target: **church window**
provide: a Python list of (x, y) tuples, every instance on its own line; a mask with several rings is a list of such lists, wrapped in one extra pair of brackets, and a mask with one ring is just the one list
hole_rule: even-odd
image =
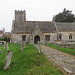
[(22, 35), (22, 41), (26, 41), (26, 35)]
[(45, 35), (45, 41), (50, 41), (50, 35)]
[(69, 37), (69, 39), (72, 39), (72, 34), (70, 34)]
[(63, 39), (62, 38), (62, 34), (59, 34), (59, 40)]

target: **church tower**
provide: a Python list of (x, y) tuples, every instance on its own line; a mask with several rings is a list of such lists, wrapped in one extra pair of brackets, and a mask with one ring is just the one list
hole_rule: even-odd
[(26, 13), (24, 9), (24, 11), (20, 10), (22, 11), (17, 10), (19, 11), (15, 10), (15, 21), (26, 21)]

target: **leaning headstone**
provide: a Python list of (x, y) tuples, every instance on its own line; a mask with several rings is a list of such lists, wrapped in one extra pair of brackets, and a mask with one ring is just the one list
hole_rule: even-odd
[(38, 53), (41, 54), (40, 42), (38, 40)]
[(23, 52), (23, 45), (21, 45), (21, 52)]
[(9, 51), (11, 52), (7, 52), (5, 63), (5, 66), (4, 64), (3, 70), (7, 70), (9, 67), (11, 62), (12, 54), (13, 51)]
[(21, 53), (23, 51), (22, 44), (21, 46)]
[(40, 61), (39, 57), (37, 57), (38, 65), (41, 66), (42, 66)]
[(25, 42), (22, 42), (23, 48), (25, 48)]
[(3, 47), (5, 50), (6, 46), (6, 41), (4, 41), (4, 45)]
[(24, 50), (25, 46), (25, 42), (22, 42), (21, 47), (21, 52)]
[(7, 53), (9, 51), (9, 47), (7, 47)]

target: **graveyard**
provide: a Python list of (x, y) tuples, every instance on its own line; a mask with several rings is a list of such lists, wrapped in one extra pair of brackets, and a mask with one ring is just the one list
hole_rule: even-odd
[[(64, 75), (60, 70), (49, 61), (48, 60), (45, 56), (46, 55), (41, 54), (43, 53), (39, 54), (37, 48), (33, 45), (25, 44), (25, 46), (23, 50), (21, 52), (21, 49), (22, 45), (20, 44), (8, 44), (8, 46), (9, 50), (7, 51), (7, 48), (4, 49), (3, 44), (1, 47), (0, 45), (0, 50), (3, 50), (1, 51), (0, 52), (0, 75), (51, 75), (49, 74), (54, 75), (59, 75), (57, 74), (61, 75)], [(6, 70), (2, 69), (4, 68), (6, 58), (7, 52), (9, 53), (11, 50), (12, 52), (11, 62), (9, 66)]]

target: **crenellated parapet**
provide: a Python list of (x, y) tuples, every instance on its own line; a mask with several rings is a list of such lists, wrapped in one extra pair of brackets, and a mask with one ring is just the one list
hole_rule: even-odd
[(26, 11), (24, 10), (15, 10), (15, 21), (26, 21)]

